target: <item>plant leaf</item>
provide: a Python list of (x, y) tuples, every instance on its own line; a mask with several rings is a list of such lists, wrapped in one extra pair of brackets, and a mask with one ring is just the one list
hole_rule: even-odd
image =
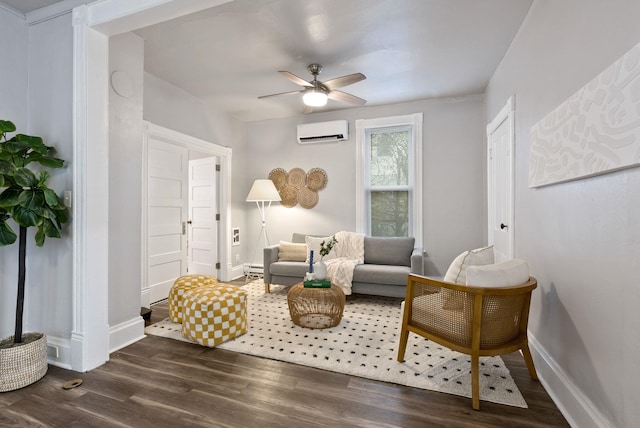
[(0, 223), (0, 246), (4, 246), (12, 244), (17, 240), (17, 236), (13, 230), (3, 219)]
[(14, 138), (18, 141), (27, 144), (28, 147), (37, 152), (43, 155), (47, 155), (49, 149), (44, 145), (42, 137), (33, 136), (22, 134), (17, 134)]
[(13, 164), (7, 160), (0, 160), (0, 174), (5, 175), (13, 175), (15, 170), (15, 168)]
[(49, 188), (45, 188), (43, 189), (45, 200), (48, 206), (53, 207), (51, 208), (58, 206), (59, 202), (59, 200), (55, 192)]
[(68, 212), (67, 208), (63, 205), (62, 204), (55, 208), (54, 207), (54, 212), (56, 219), (59, 224), (63, 224), (67, 222), (68, 220)]
[(23, 189), (13, 187), (9, 187), (3, 191), (0, 195), (0, 207), (5, 208), (10, 208), (19, 204), (19, 196)]
[(13, 155), (17, 155), (21, 153), (21, 152), (25, 152), (28, 151), (29, 147), (28, 145), (22, 142), (16, 141), (15, 137), (4, 143), (4, 149), (8, 152)]
[(47, 237), (55, 238), (59, 238), (61, 237), (59, 229), (56, 226), (51, 220), (47, 219), (45, 219), (42, 226), (44, 233)]
[(19, 205), (25, 208), (35, 212), (39, 214), (45, 207), (45, 199), (44, 192), (39, 189), (35, 190), (31, 189), (21, 191), (18, 201)]
[(2, 120), (0, 120), (0, 133), (15, 132), (16, 128), (14, 124), (10, 121)]
[(34, 237), (35, 239), (36, 244), (38, 247), (42, 247), (45, 241), (45, 235), (43, 230), (42, 227), (39, 227)]
[(23, 187), (30, 187), (38, 185), (38, 180), (33, 172), (27, 168), (21, 167), (23, 168), (17, 168), (14, 177), (16, 184)]
[(42, 156), (37, 162), (46, 167), (51, 168), (60, 168), (64, 166), (64, 160), (52, 157), (46, 156)]
[(39, 223), (41, 223), (41, 218), (33, 211), (23, 207), (19, 205), (12, 208), (12, 216), (15, 221), (20, 225), (25, 227), (38, 226)]

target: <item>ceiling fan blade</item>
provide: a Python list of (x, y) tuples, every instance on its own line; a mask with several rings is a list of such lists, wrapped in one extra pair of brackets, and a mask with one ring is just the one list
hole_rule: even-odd
[(303, 114), (309, 114), (313, 112), (313, 108), (309, 106), (305, 105), (303, 107)]
[(351, 94), (336, 90), (332, 90), (328, 95), (328, 98), (337, 101), (339, 101), (359, 105), (364, 105), (367, 101)]
[(283, 76), (295, 83), (301, 86), (306, 87), (313, 87), (313, 85), (300, 77), (293, 74), (287, 71), (279, 71)]
[(257, 98), (260, 99), (267, 98), (276, 96), (285, 95), (298, 94), (304, 91), (300, 90), (297, 90), (299, 91), (292, 91), (280, 93), (273, 94), (260, 96)]
[(330, 90), (336, 89), (345, 86), (353, 84), (362, 80), (366, 79), (365, 75), (361, 73), (356, 73), (347, 75), (336, 78), (321, 83)]

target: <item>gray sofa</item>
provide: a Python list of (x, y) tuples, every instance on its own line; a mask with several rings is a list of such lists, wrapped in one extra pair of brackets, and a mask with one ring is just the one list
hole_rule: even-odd
[[(352, 286), (352, 293), (376, 295), (394, 297), (404, 297), (409, 273), (423, 275), (423, 257), (421, 248), (414, 248), (415, 238), (388, 238), (364, 236), (364, 264), (357, 265), (354, 271)], [(264, 275), (265, 291), (269, 292), (269, 284), (276, 284), (290, 286), (302, 281), (308, 269), (308, 263), (296, 261), (278, 261), (279, 244), (264, 248)], [(305, 234), (294, 233), (291, 242), (296, 243), (305, 243)]]

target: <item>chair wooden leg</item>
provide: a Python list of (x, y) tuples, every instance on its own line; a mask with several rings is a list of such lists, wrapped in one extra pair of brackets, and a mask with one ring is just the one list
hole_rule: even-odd
[(408, 338), (409, 332), (406, 328), (407, 327), (403, 325), (401, 330), (399, 343), (397, 359), (398, 362), (403, 362), (407, 343), (408, 342)]
[(265, 287), (265, 293), (268, 294), (270, 293), (270, 285), (269, 283), (265, 283), (264, 285)]
[(471, 366), (472, 388), (472, 407), (475, 411), (480, 409), (479, 388), (479, 355), (475, 354), (471, 354)]
[(524, 357), (530, 376), (533, 380), (538, 380), (538, 378), (537, 374), (530, 350), (528, 344), (529, 343), (525, 343), (522, 348), (523, 357)]

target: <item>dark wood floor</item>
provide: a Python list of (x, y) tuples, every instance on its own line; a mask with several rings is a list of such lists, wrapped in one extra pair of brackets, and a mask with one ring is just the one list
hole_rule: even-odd
[[(473, 411), (467, 398), (384, 383), (241, 354), (148, 335), (145, 339), (112, 354), (108, 363), (87, 373), (78, 373), (51, 366), (47, 375), (37, 383), (17, 391), (0, 393), (0, 427), (180, 427), (195, 426), (218, 427), (472, 427), (567, 427), (567, 423), (540, 384), (530, 379), (522, 357), (516, 353), (503, 357), (530, 408), (523, 409), (481, 401), (481, 411)], [(152, 315), (152, 323), (167, 316), (166, 305), (157, 305)], [(62, 384), (76, 378), (83, 379), (83, 384), (75, 389), (63, 390)]]

